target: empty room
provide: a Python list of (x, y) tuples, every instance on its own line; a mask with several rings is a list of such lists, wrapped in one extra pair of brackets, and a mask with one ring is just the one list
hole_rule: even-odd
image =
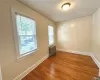
[(0, 0), (0, 80), (100, 80), (100, 0)]

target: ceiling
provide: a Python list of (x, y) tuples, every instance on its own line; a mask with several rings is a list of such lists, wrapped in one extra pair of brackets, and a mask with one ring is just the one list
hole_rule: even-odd
[[(46, 17), (56, 22), (59, 22), (72, 19), (81, 17), (91, 15), (100, 7), (100, 0), (18, 0), (34, 10), (40, 13)], [(66, 2), (70, 2), (71, 4), (71, 6), (69, 10), (68, 11), (64, 11), (61, 9), (61, 5)]]

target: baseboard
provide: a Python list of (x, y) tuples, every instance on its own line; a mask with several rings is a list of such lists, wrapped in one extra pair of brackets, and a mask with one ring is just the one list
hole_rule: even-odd
[(92, 53), (91, 52), (91, 56), (94, 61), (98, 67), (99, 69), (99, 77), (100, 75), (100, 63)]
[[(14, 79), (12, 80), (20, 80), (24, 77), (34, 69), (45, 60), (48, 58), (48, 55), (47, 55), (44, 57), (35, 64), (33, 65), (25, 71), (19, 75)], [(94, 55), (86, 52), (74, 51), (70, 50), (58, 49), (56, 50), (60, 51), (69, 52), (77, 54), (86, 55), (91, 56), (94, 61), (99, 68), (99, 77), (100, 75), (100, 64), (98, 60), (96, 59)], [(2, 79), (1, 78), (1, 80), (2, 80)]]
[(40, 64), (50, 56), (48, 55), (47, 55), (41, 59), (37, 62), (35, 63), (37, 64), (35, 64), (30, 67), (25, 71), (19, 75), (14, 79), (12, 80), (20, 80), (26, 76), (28, 74)]
[(57, 51), (69, 52), (72, 53), (77, 54), (90, 56), (90, 53), (88, 52), (83, 52), (71, 50), (59, 49), (57, 47)]
[(99, 62), (93, 54), (91, 52), (91, 56), (94, 61), (99, 68), (100, 68), (100, 63)]
[(0, 80), (2, 80), (2, 76), (1, 69), (1, 65), (0, 67)]
[(57, 47), (57, 51), (61, 51), (68, 52), (76, 54), (84, 55), (91, 56), (94, 61), (98, 67), (99, 69), (99, 77), (100, 75), (100, 63), (99, 62), (92, 53), (85, 52), (75, 51), (71, 50), (59, 49)]

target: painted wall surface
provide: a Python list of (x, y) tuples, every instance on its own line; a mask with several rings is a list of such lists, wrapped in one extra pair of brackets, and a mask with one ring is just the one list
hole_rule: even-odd
[(92, 50), (94, 51), (92, 51), (94, 55), (99, 62), (100, 64), (100, 9), (99, 9), (94, 13), (93, 18), (93, 22), (92, 35)]
[(72, 51), (87, 52), (91, 52), (91, 48), (92, 44), (91, 45), (92, 39), (91, 41), (92, 37), (92, 32), (91, 34), (92, 30), (92, 16), (86, 16), (88, 17), (77, 18), (79, 19), (74, 19), (69, 21), (65, 21), (63, 22), (57, 23), (57, 49), (59, 49), (67, 51)]
[[(40, 13), (35, 12), (31, 9), (19, 2), (15, 0), (0, 0), (0, 63), (2, 67), (2, 70), (3, 80), (12, 80), (21, 73), (23, 72), (34, 64), (43, 57), (47, 55), (48, 53), (48, 45), (49, 47), (48, 40), (48, 24), (50, 24), (54, 26), (55, 29), (55, 25), (54, 22), (51, 21), (39, 14)], [(17, 58), (16, 56), (16, 52), (14, 39), (13, 24), (11, 10), (11, 8), (13, 8), (26, 14), (28, 14), (28, 16), (33, 18), (33, 20), (34, 18), (37, 24), (36, 29), (37, 27), (37, 38), (38, 46), (38, 50), (32, 54), (23, 58), (19, 60), (15, 59)]]

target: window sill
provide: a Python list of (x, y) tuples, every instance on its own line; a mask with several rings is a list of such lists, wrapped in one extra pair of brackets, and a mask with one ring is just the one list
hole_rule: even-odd
[(28, 56), (30, 56), (36, 53), (38, 49), (36, 49), (32, 51), (22, 55), (19, 55), (17, 58), (17, 60), (20, 60)]

